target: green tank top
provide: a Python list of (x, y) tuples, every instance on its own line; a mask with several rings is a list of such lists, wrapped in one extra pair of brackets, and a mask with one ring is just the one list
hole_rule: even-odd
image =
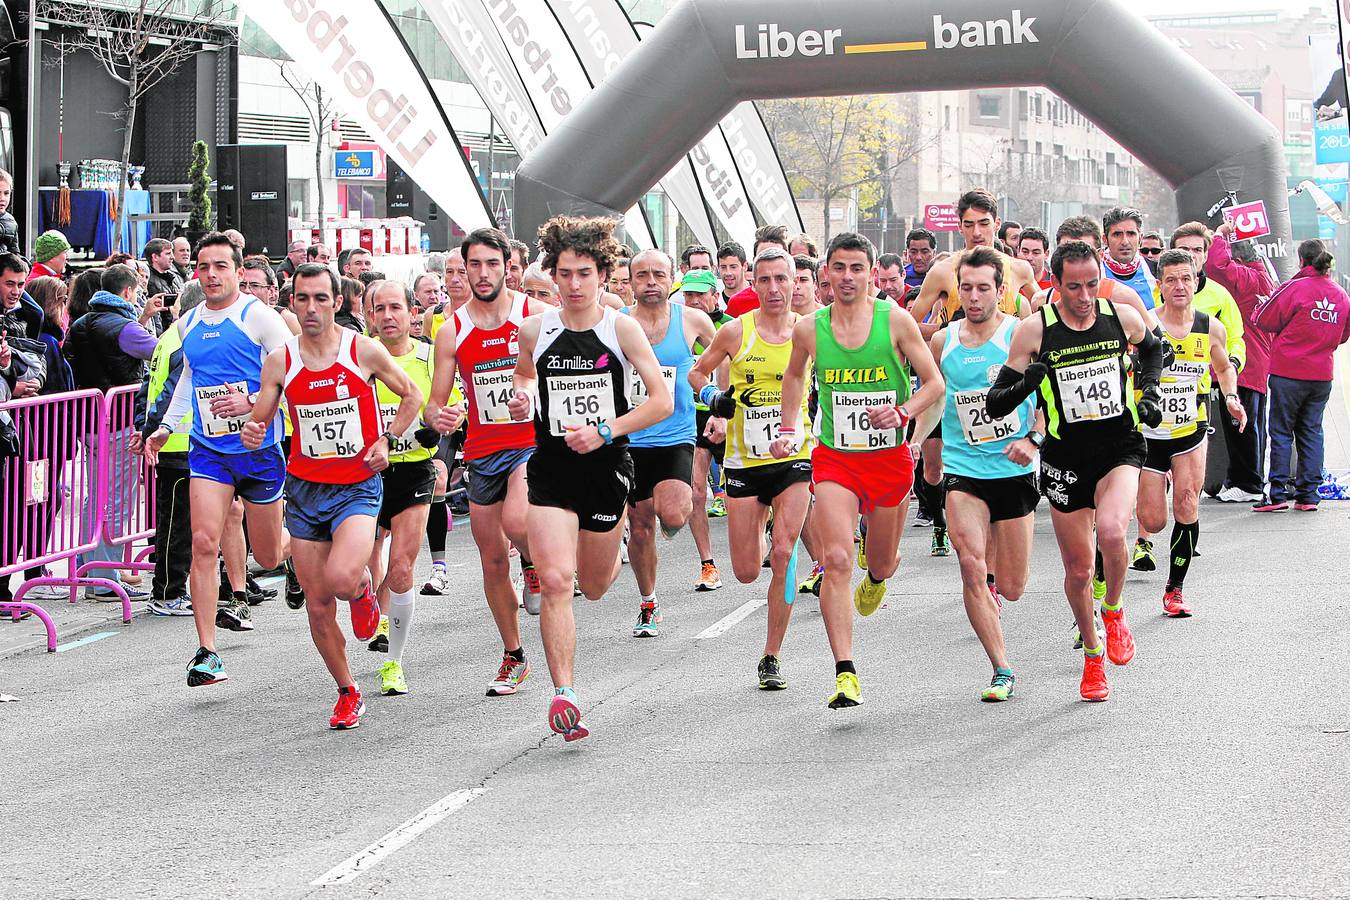
[[(422, 418), (427, 400), (430, 396), (434, 372), (434, 344), (413, 339), (411, 351), (405, 355), (392, 357), (399, 366), (421, 390), (423, 399), (419, 414), (403, 435), (395, 436), (394, 444), (389, 447), (389, 460), (391, 464), (429, 460), (434, 454), (436, 448), (424, 448), (416, 441), (414, 434), (422, 425)], [(381, 382), (376, 380), (376, 393), (384, 427), (391, 426), (402, 398)]]
[[(710, 316), (714, 325), (715, 331), (719, 330), (726, 324), (734, 320), (720, 310)], [(693, 344), (693, 351), (696, 357), (700, 355), (708, 348), (701, 345), (700, 341), (695, 340)], [(695, 398), (695, 410), (702, 412), (709, 412), (708, 407), (699, 401), (696, 393)], [(711, 380), (715, 383), (715, 377)]]
[(910, 369), (898, 359), (888, 323), (892, 305), (873, 301), (873, 317), (867, 338), (861, 346), (851, 349), (840, 346), (832, 331), (832, 305), (815, 313), (816, 327), (815, 372), (819, 401), (813, 430), (818, 440), (827, 447), (841, 451), (866, 451), (897, 447), (905, 440), (899, 429), (874, 429), (865, 414), (868, 407), (904, 403), (911, 395)]

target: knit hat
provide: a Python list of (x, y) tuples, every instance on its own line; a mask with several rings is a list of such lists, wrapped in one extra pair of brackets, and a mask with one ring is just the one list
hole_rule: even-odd
[(65, 236), (60, 231), (50, 230), (38, 236), (35, 246), (35, 262), (40, 263), (45, 263), (61, 253), (71, 249), (71, 245)]

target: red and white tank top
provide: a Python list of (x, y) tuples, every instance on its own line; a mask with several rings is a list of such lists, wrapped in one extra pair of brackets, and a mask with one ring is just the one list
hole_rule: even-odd
[(478, 327), (469, 316), (469, 305), (462, 306), (453, 316), (452, 325), (455, 342), (456, 366), (465, 387), (468, 426), (464, 455), (466, 461), (479, 459), (500, 451), (533, 447), (535, 442), (532, 422), (513, 422), (507, 405), (513, 393), (513, 375), (519, 352), (518, 333), (526, 313), (526, 296), (515, 294), (507, 320), (498, 328), (489, 330)]
[(356, 359), (356, 332), (340, 327), (341, 338), (335, 361), (320, 372), (305, 367), (299, 351), (299, 336), (292, 337), (285, 345), (286, 373), (282, 387), (293, 429), (288, 473), (308, 481), (332, 484), (352, 484), (366, 480), (374, 474), (362, 459), (366, 451), (383, 431), (372, 375), (362, 371)]

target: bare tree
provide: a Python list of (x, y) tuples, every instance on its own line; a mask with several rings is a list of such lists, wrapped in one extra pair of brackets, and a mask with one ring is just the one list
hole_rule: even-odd
[(234, 5), (223, 0), (196, 0), (194, 12), (186, 12), (189, 5), (182, 0), (125, 0), (121, 5), (89, 3), (78, 4), (43, 0), (37, 5), (38, 17), (52, 23), (72, 27), (76, 33), (64, 44), (68, 52), (88, 52), (96, 58), (110, 77), (126, 89), (126, 104), (119, 114), (124, 126), (113, 250), (119, 250), (126, 219), (125, 194), (133, 132), (140, 104), (149, 92), (179, 69), (184, 62), (201, 51), (203, 44), (219, 44), (229, 33), (234, 20)]
[(316, 179), (317, 203), (317, 222), (322, 228), (324, 219), (323, 161), (323, 139), (336, 108), (332, 100), (323, 90), (321, 85), (297, 71), (293, 63), (289, 61), (278, 61), (280, 75), (303, 105), (313, 130), (314, 138), (314, 168)]

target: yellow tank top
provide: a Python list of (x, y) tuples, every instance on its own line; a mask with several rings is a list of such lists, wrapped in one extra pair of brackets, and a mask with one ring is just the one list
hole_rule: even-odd
[[(422, 414), (431, 392), (434, 369), (434, 350), (432, 345), (421, 341), (414, 340), (412, 350), (403, 356), (395, 356), (394, 360), (422, 392), (423, 401), (417, 416), (404, 434), (396, 436), (395, 445), (390, 447), (389, 462), (394, 463), (423, 461), (431, 458), (436, 448), (424, 448), (414, 438), (414, 432), (423, 427)], [(392, 426), (401, 398), (388, 388), (384, 383), (376, 380), (377, 401), (385, 428)]]
[(1146, 438), (1154, 440), (1168, 440), (1194, 435), (1199, 428), (1207, 427), (1207, 399), (1211, 384), (1210, 366), (1211, 352), (1209, 329), (1211, 320), (1207, 314), (1195, 310), (1191, 331), (1181, 338), (1176, 338), (1164, 327), (1162, 332), (1173, 348), (1176, 359), (1161, 373), (1160, 390), (1163, 418), (1158, 428), (1141, 428)]
[[(737, 400), (736, 414), (728, 423), (724, 466), (733, 469), (758, 467), (775, 463), (809, 458), (813, 438), (807, 425), (807, 397), (803, 394), (801, 422), (803, 441), (798, 453), (784, 460), (775, 459), (769, 452), (769, 445), (776, 439), (781, 419), (782, 380), (792, 349), (791, 340), (779, 344), (769, 343), (758, 334), (755, 325), (755, 312), (740, 316), (743, 332), (739, 350), (730, 363), (729, 376), (730, 391)], [(796, 323), (798, 317), (793, 313), (791, 322)]]
[[(1012, 259), (1000, 253), (1003, 267), (1003, 285), (998, 308), (1007, 315), (1019, 316), (1022, 303), (1026, 302), (1013, 283), (1014, 275)], [(953, 317), (960, 308), (959, 284), (956, 272), (957, 268), (954, 264), (946, 293), (946, 301), (941, 314), (942, 324), (950, 323)]]

